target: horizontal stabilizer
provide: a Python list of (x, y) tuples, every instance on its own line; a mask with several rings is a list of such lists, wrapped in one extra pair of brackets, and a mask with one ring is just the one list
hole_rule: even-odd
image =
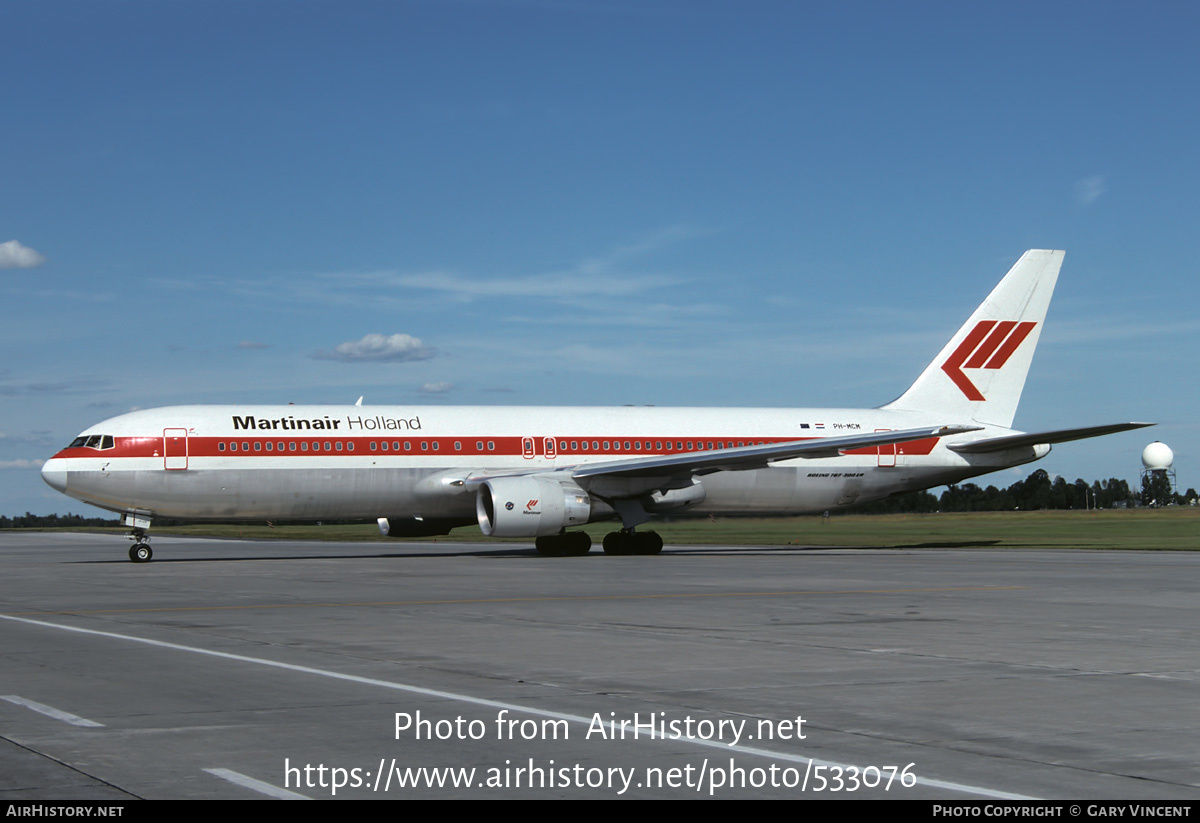
[(1024, 433), (984, 439), (966, 443), (948, 445), (947, 448), (961, 454), (977, 454), (997, 452), (1015, 448), (1073, 441), (1151, 426), (1156, 424), (1140, 422), (1123, 423), (1032, 433)]

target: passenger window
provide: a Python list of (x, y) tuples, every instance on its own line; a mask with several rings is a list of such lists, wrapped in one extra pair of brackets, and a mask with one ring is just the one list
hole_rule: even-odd
[[(343, 449), (343, 445), (342, 441), (338, 441), (335, 445), (337, 451), (342, 451)], [(328, 451), (328, 443), (326, 447)]]
[(226, 450), (226, 446), (224, 442), (219, 442), (218, 445), (218, 450), (222, 452)]
[(261, 451), (262, 449), (262, 442), (260, 441), (255, 441), (254, 446), (254, 450), (257, 451)]

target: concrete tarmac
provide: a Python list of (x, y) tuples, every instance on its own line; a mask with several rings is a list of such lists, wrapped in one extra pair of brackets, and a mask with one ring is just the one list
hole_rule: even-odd
[(130, 564), (121, 537), (61, 533), (0, 534), (0, 795), (3, 799), (527, 797), (531, 798), (710, 797), (906, 798), (1001, 801), (1005, 798), (1192, 800), (1200, 798), (1200, 597), (1200, 553), (669, 547), (658, 557), (543, 558), (521, 546), (484, 544), (265, 542), (156, 537), (153, 563)]

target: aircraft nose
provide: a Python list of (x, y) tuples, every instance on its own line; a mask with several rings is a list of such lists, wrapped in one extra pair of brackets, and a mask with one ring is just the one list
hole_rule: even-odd
[(67, 471), (59, 466), (61, 465), (58, 460), (50, 459), (43, 466), (41, 472), (44, 481), (51, 487), (60, 492), (66, 492), (67, 486)]

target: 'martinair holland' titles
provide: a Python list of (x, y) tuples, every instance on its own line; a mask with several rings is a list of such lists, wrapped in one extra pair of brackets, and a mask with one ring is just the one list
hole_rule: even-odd
[[(252, 415), (242, 416), (232, 415), (233, 430), (339, 430), (342, 422), (328, 416), (313, 418), (299, 418), (290, 415), (282, 418), (259, 418)], [(418, 430), (422, 428), (419, 416), (409, 419), (399, 418), (347, 416), (345, 421), (349, 430)]]

